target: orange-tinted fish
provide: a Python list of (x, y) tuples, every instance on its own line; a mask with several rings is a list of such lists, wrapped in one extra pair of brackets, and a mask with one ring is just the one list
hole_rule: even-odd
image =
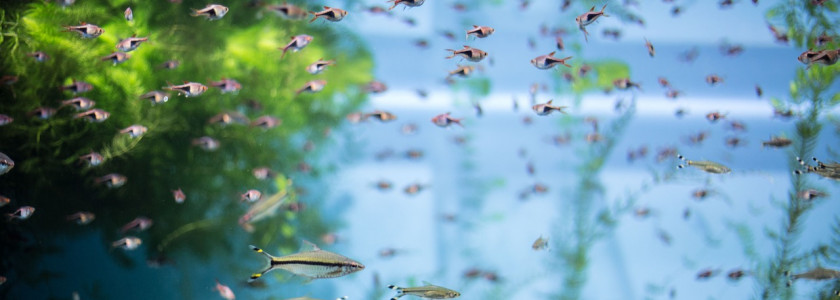
[(184, 203), (186, 199), (186, 196), (180, 187), (176, 190), (172, 190), (173, 196), (174, 199), (176, 203), (180, 204)]
[(198, 16), (205, 16), (209, 20), (218, 20), (225, 16), (229, 9), (228, 7), (222, 5), (216, 4), (211, 4), (202, 9), (192, 9), (191, 16), (197, 17)]
[(313, 23), (317, 18), (321, 17), (329, 21), (333, 22), (337, 22), (343, 19), (348, 13), (348, 12), (342, 9), (329, 7), (330, 6), (323, 6), (324, 10), (318, 12), (310, 11), (309, 13), (313, 15), (313, 18), (308, 22)]
[(328, 66), (336, 64), (334, 60), (324, 61), (323, 58), (322, 58), (307, 66), (306, 69), (307, 72), (314, 75), (319, 73), (325, 70)]
[(245, 202), (243, 201), (251, 202), (255, 202), (261, 199), (262, 194), (261, 193), (261, 192), (255, 189), (251, 189), (240, 195), (240, 202)]
[(707, 114), (706, 115), (707, 120), (708, 120), (713, 123), (716, 122), (721, 119), (723, 119), (727, 116), (724, 114), (719, 113), (721, 112), (715, 111)]
[(221, 78), (221, 81), (211, 81), (207, 84), (212, 87), (219, 88), (223, 94), (231, 92), (234, 93), (238, 92), (242, 87), (240, 83), (233, 79), (225, 78)]
[(299, 94), (304, 92), (311, 93), (315, 93), (321, 91), (326, 86), (327, 82), (326, 80), (311, 80), (313, 81), (306, 82), (303, 87), (302, 87), (296, 91), (296, 95), (300, 95)]
[(403, 192), (408, 195), (415, 195), (427, 187), (418, 183), (414, 183), (407, 186), (403, 189)]
[(630, 88), (634, 87), (640, 90), (641, 88), (640, 84), (638, 83), (633, 82), (628, 78), (620, 78), (613, 81), (613, 85), (618, 89), (622, 90), (626, 90)]
[(231, 289), (227, 286), (220, 283), (218, 279), (216, 279), (216, 284), (214, 288), (215, 291), (218, 291), (219, 295), (223, 298), (229, 300), (233, 300), (236, 298), (235, 295)]
[(186, 97), (194, 96), (198, 96), (204, 93), (208, 88), (208, 87), (200, 83), (194, 82), (186, 82), (181, 85), (170, 85), (162, 88), (165, 90), (176, 91), (179, 95), (183, 94)]
[(473, 29), (470, 29), (466, 31), (466, 38), (468, 39), (471, 34), (476, 36), (478, 38), (484, 38), (494, 33), (495, 29), (491, 27), (487, 26), (485, 26), (473, 25)]
[(0, 207), (2, 207), (9, 204), (11, 201), (11, 199), (7, 197), (0, 195)]
[(363, 119), (366, 119), (370, 117), (373, 117), (383, 122), (387, 122), (392, 121), (397, 119), (397, 116), (389, 112), (385, 111), (378, 110), (374, 110), (372, 113), (368, 113), (363, 115)]
[(648, 51), (650, 57), (654, 57), (655, 55), (655, 50), (652, 44), (646, 39), (645, 40), (645, 44)]
[(308, 13), (303, 9), (295, 5), (285, 3), (280, 5), (270, 5), (266, 6), (266, 9), (273, 11), (277, 14), (287, 19), (295, 20), (299, 20), (304, 19), (308, 16)]
[(126, 177), (120, 174), (116, 173), (111, 173), (94, 179), (95, 184), (103, 184), (109, 188), (117, 188), (122, 186), (126, 183), (127, 179)]
[(164, 103), (168, 101), (169, 95), (166, 93), (159, 91), (151, 91), (140, 96), (139, 99), (144, 100), (150, 100), (153, 105), (160, 104)]
[(475, 69), (475, 67), (473, 66), (460, 66), (460, 64), (456, 70), (450, 71), (447, 77), (448, 79), (452, 76), (457, 75), (461, 77), (466, 77), (470, 75)]
[(122, 40), (116, 44), (116, 48), (120, 51), (125, 52), (129, 52), (137, 49), (142, 42), (148, 41), (148, 37), (144, 37), (140, 38), (133, 36)]
[(667, 79), (663, 77), (659, 77), (658, 80), (659, 84), (663, 87), (666, 88), (670, 88), (670, 83)]
[(86, 121), (100, 123), (108, 119), (110, 115), (110, 113), (101, 109), (92, 109), (78, 114), (73, 117), (77, 119), (80, 118), (84, 118)]
[(299, 51), (306, 46), (312, 41), (313, 37), (305, 34), (301, 35), (297, 35), (292, 37), (290, 42), (285, 46), (281, 48), (283, 52), (281, 56), (281, 60), (285, 56), (286, 52), (291, 49), (293, 53)]
[(62, 26), (66, 29), (64, 30), (70, 32), (68, 31), (77, 32), (83, 38), (95, 38), (101, 35), (105, 31), (101, 27), (92, 24), (88, 24), (82, 21), (80, 26)]
[(531, 64), (540, 69), (549, 69), (553, 67), (558, 64), (561, 64), (567, 67), (572, 67), (565, 62), (573, 57), (571, 56), (561, 59), (554, 57), (555, 52), (554, 51), (546, 55), (542, 55), (535, 58), (531, 60)]
[(106, 61), (110, 60), (113, 64), (114, 65), (125, 62), (126, 61), (130, 58), (130, 55), (126, 53), (122, 52), (114, 52), (110, 54), (101, 58), (102, 61)]
[(64, 86), (63, 86), (59, 88), (63, 91), (69, 91), (74, 94), (80, 93), (87, 92), (93, 89), (92, 85), (86, 82), (82, 81), (78, 81), (74, 79), (71, 84)]
[(153, 225), (153, 221), (151, 219), (142, 216), (138, 217), (121, 227), (120, 232), (124, 234), (130, 230), (133, 230), (139, 232), (145, 231)]
[(376, 80), (372, 80), (363, 87), (364, 91), (370, 93), (382, 93), (386, 91), (387, 91), (387, 85), (384, 83), (380, 81)]
[(723, 82), (723, 79), (717, 75), (715, 74), (710, 74), (712, 75), (708, 75), (705, 79), (708, 84), (713, 85)]
[(30, 206), (24, 206), (19, 208), (12, 213), (5, 214), (8, 221), (15, 220), (25, 220), (31, 217), (34, 213), (36, 209), (34, 207)]
[(256, 179), (263, 180), (268, 179), (273, 177), (277, 174), (269, 168), (267, 167), (257, 167), (252, 170), (252, 173)]
[(564, 114), (566, 113), (563, 109), (568, 107), (566, 106), (554, 106), (552, 105), (553, 99), (545, 103), (532, 106), (532, 108), (538, 115), (542, 116), (547, 115), (553, 112), (554, 111), (558, 111)]
[(398, 4), (402, 4), (407, 7), (416, 7), (421, 5), (426, 1), (424, 0), (389, 0), (386, 2), (391, 2), (394, 4), (388, 9), (391, 10), (397, 6)]
[(133, 250), (137, 248), (142, 244), (142, 240), (139, 238), (131, 236), (128, 236), (116, 241), (112, 243), (112, 248), (117, 248), (117, 247), (121, 248), (125, 250)]
[(282, 120), (278, 118), (271, 116), (261, 116), (254, 120), (251, 124), (252, 127), (259, 127), (263, 129), (270, 129), (275, 127), (281, 124)]
[(148, 131), (148, 128), (144, 126), (135, 124), (123, 129), (118, 132), (120, 133), (125, 134), (129, 134), (127, 135), (132, 138), (136, 138), (144, 134)]
[(432, 123), (440, 127), (448, 127), (452, 124), (454, 123), (459, 125), (459, 126), (463, 127), (462, 123), (460, 122), (464, 119), (458, 119), (452, 118), (448, 112), (446, 113), (437, 115), (431, 119)]
[(62, 101), (60, 106), (70, 106), (77, 110), (84, 110), (92, 108), (96, 104), (93, 100), (83, 97), (78, 97)]
[(93, 152), (83, 155), (79, 157), (79, 160), (85, 164), (89, 167), (97, 166), (101, 164), (104, 160), (104, 158), (101, 154), (92, 151)]
[(464, 45), (462, 49), (458, 50), (448, 49), (445, 51), (451, 51), (453, 54), (445, 58), (449, 59), (459, 55), (473, 62), (478, 62), (485, 58), (488, 54), (484, 51)]
[(90, 212), (86, 212), (82, 211), (84, 212), (78, 212), (73, 214), (66, 217), (67, 220), (70, 221), (74, 222), (80, 225), (84, 225), (88, 224), (94, 220), (96, 216), (92, 213)]
[(605, 4), (599, 12), (594, 12), (595, 6), (594, 6), (587, 12), (575, 18), (580, 30), (583, 31), (586, 41), (588, 41), (588, 36), (589, 34), (584, 27), (596, 21), (599, 17), (603, 16), (605, 17), (609, 17), (609, 15), (605, 14), (604, 11), (607, 5)]

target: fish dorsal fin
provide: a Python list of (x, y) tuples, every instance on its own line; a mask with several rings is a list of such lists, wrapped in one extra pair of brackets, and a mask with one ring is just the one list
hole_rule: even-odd
[(437, 286), (427, 281), (423, 280), (422, 282), (424, 285), (433, 286)]
[(555, 51), (552, 52), (547, 55), (550, 56), (555, 56), (553, 55), (557, 52)]
[(595, 7), (596, 6), (592, 6), (590, 10), (590, 12), (594, 11)]
[[(545, 104), (550, 105), (551, 105), (553, 101), (553, 99), (550, 100)], [(540, 237), (542, 237), (541, 235)]]
[(463, 45), (464, 49), (470, 49), (470, 46), (466, 45)]
[(471, 25), (475, 28), (478, 28), (480, 26), (476, 25)]
[(299, 252), (306, 252), (317, 251), (321, 250), (318, 246), (313, 243), (306, 240), (302, 240), (302, 242)]
[(323, 6), (323, 8), (328, 10), (333, 8), (330, 8), (332, 7), (327, 6)]

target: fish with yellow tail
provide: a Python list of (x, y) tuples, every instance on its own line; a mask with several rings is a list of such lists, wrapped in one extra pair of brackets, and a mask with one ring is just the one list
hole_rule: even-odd
[(269, 265), (266, 269), (259, 273), (255, 273), (250, 276), (249, 283), (261, 277), (266, 273), (275, 269), (282, 269), (297, 275), (311, 279), (340, 277), (346, 275), (359, 271), (365, 268), (363, 264), (338, 254), (323, 250), (310, 242), (304, 240), (300, 252), (280, 257), (272, 256), (261, 249), (252, 245), (251, 249), (266, 256), (269, 260)]
[(393, 290), (397, 290), (397, 295), (391, 298), (391, 300), (396, 300), (405, 295), (410, 295), (430, 299), (448, 299), (460, 297), (460, 293), (456, 291), (442, 287), (434, 285), (424, 281), (425, 286), (417, 287), (410, 287), (406, 288), (390, 285), (388, 287)]
[(714, 162), (710, 161), (696, 161), (684, 159), (686, 158), (681, 155), (676, 156), (685, 163), (685, 165), (681, 164), (677, 167), (681, 169), (686, 167), (684, 165), (692, 166), (708, 173), (719, 174), (726, 174), (731, 172), (731, 169), (719, 163)]

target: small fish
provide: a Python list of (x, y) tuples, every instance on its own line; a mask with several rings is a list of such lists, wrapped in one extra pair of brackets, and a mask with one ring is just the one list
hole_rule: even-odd
[(658, 80), (659, 84), (664, 88), (670, 88), (670, 82), (664, 77), (659, 77)]
[(389, 112), (385, 111), (378, 110), (374, 110), (372, 113), (368, 113), (363, 115), (361, 118), (366, 119), (370, 117), (374, 117), (382, 122), (387, 122), (392, 121), (397, 119), (397, 116)]
[(185, 82), (181, 85), (174, 85), (170, 84), (170, 85), (162, 88), (165, 90), (176, 91), (179, 95), (183, 94), (186, 97), (194, 96), (198, 96), (204, 93), (208, 88), (208, 87), (200, 83), (192, 82)]
[(828, 178), (836, 180), (840, 180), (840, 163), (835, 162), (827, 164), (821, 162), (814, 157), (813, 159), (817, 164), (817, 166), (812, 166), (806, 165), (804, 161), (798, 157), (796, 158), (800, 165), (807, 167), (805, 170), (795, 170), (794, 173), (798, 175), (801, 175), (805, 173), (815, 173), (818, 175)]
[(108, 119), (110, 115), (110, 113), (101, 109), (92, 109), (75, 115), (75, 119), (83, 118), (89, 122), (101, 123)]
[(270, 261), (270, 265), (266, 269), (259, 273), (252, 274), (249, 281), (253, 281), (261, 277), (266, 273), (275, 269), (282, 269), (290, 272), (294, 274), (312, 279), (341, 277), (364, 269), (364, 265), (341, 255), (320, 249), (316, 245), (304, 240), (300, 252), (280, 257), (273, 256), (254, 246), (249, 246), (256, 252), (265, 255)]
[(128, 21), (133, 21), (134, 15), (133, 17), (133, 12), (130, 7), (127, 7), (125, 11), (124, 12), (124, 16), (127, 22)]
[(273, 177), (277, 174), (269, 168), (267, 167), (257, 167), (252, 170), (252, 175), (259, 180), (263, 180), (268, 179)]
[(218, 291), (219, 295), (223, 298), (229, 300), (233, 300), (236, 298), (235, 295), (231, 289), (227, 286), (220, 283), (218, 279), (216, 279), (216, 284), (214, 288), (214, 290)]
[(315, 93), (321, 91), (326, 86), (327, 82), (326, 80), (311, 80), (313, 81), (306, 82), (303, 87), (302, 87), (296, 91), (296, 95), (300, 95), (299, 94), (304, 92), (311, 93)]
[[(678, 158), (683, 161), (689, 166), (694, 166), (694, 167), (706, 172), (716, 174), (726, 174), (731, 172), (731, 169), (719, 163), (708, 161), (698, 161), (686, 160), (682, 155), (678, 155)], [(677, 166), (681, 169), (686, 167), (683, 164)]]
[(431, 119), (431, 122), (436, 125), (440, 127), (448, 127), (452, 124), (454, 123), (459, 125), (459, 126), (463, 127), (462, 123), (460, 122), (464, 119), (457, 119), (450, 117), (450, 113), (448, 112), (446, 113), (437, 115)]
[(136, 249), (142, 244), (142, 240), (138, 237), (128, 236), (116, 241), (112, 243), (112, 248), (117, 248), (117, 247), (121, 248), (125, 250), (132, 250)]
[(376, 80), (372, 80), (363, 87), (363, 91), (370, 93), (382, 93), (386, 91), (387, 91), (387, 85), (384, 83), (380, 81)]
[(8, 173), (15, 165), (14, 161), (4, 153), (0, 152), (0, 175), (2, 175)]
[(491, 27), (487, 26), (485, 26), (473, 25), (473, 29), (470, 29), (466, 31), (466, 39), (468, 39), (471, 34), (476, 36), (478, 38), (485, 38), (494, 33), (495, 29)]
[(7, 197), (0, 195), (0, 207), (2, 207), (8, 205), (11, 201), (11, 199)]
[(787, 44), (789, 42), (789, 38), (786, 32), (780, 30), (773, 26), (768, 24), (768, 26), (776, 41), (783, 44)]
[(74, 94), (81, 93), (89, 91), (93, 89), (92, 85), (86, 82), (73, 80), (74, 81), (70, 84), (65, 86), (60, 87), (60, 90), (65, 91), (65, 90), (69, 91)]
[(594, 12), (595, 6), (594, 6), (587, 12), (575, 18), (580, 30), (584, 32), (585, 39), (588, 43), (588, 36), (589, 34), (584, 27), (596, 21), (599, 17), (603, 16), (605, 17), (609, 17), (609, 15), (605, 14), (604, 11), (607, 5), (605, 4), (600, 11)]
[(470, 75), (475, 69), (475, 67), (473, 66), (460, 66), (460, 64), (456, 70), (450, 71), (447, 77), (448, 79), (452, 76), (457, 75), (461, 77), (466, 77)]
[(422, 150), (414, 149), (410, 149), (405, 152), (405, 157), (409, 159), (414, 159), (414, 160), (422, 158), (424, 156), (424, 152)]
[(739, 45), (735, 45), (725, 44), (721, 46), (721, 51), (723, 55), (730, 56), (736, 56), (740, 54), (744, 51), (743, 46)]
[(819, 47), (819, 46), (823, 46), (834, 41), (834, 37), (828, 35), (824, 32), (814, 40), (815, 45)]
[(307, 66), (306, 69), (307, 72), (314, 75), (319, 73), (325, 70), (328, 66), (335, 65), (335, 61), (334, 60), (324, 61), (323, 58), (322, 58)]
[(141, 217), (137, 217), (133, 220), (121, 227), (120, 233), (124, 234), (129, 231), (132, 230), (139, 232), (145, 231), (152, 226), (154, 222), (150, 219), (145, 217), (139, 216)]
[(393, 186), (392, 182), (388, 181), (383, 179), (376, 182), (374, 185), (377, 189), (381, 191), (385, 191), (390, 190)]
[(27, 53), (27, 56), (32, 57), (38, 62), (40, 63), (45, 61), (49, 59), (50, 57), (46, 53), (41, 51), (39, 51), (35, 52)]
[(106, 61), (110, 60), (113, 64), (114, 65), (125, 62), (126, 61), (130, 58), (130, 55), (126, 53), (122, 52), (115, 52), (113, 53), (108, 55), (101, 58), (102, 61)]
[(216, 4), (211, 4), (200, 10), (192, 9), (191, 16), (205, 16), (209, 20), (218, 20), (225, 16), (229, 9), (228, 7), (222, 5)]
[(759, 85), (755, 85), (755, 91), (758, 98), (761, 98), (763, 94), (763, 90), (762, 89)]
[(313, 15), (313, 18), (308, 22), (313, 23), (317, 18), (321, 17), (329, 21), (333, 22), (337, 22), (342, 20), (348, 13), (348, 12), (342, 9), (329, 7), (330, 6), (323, 6), (324, 10), (319, 12), (310, 11), (309, 13)]
[(137, 49), (142, 42), (148, 41), (148, 37), (143, 37), (139, 38), (135, 36), (133, 36), (122, 40), (116, 44), (116, 48), (120, 51), (125, 52), (129, 52)]
[(742, 270), (740, 269), (735, 269), (730, 271), (727, 274), (727, 278), (733, 281), (737, 281), (745, 275), (747, 274)]
[(746, 142), (746, 141), (740, 138), (736, 137), (727, 137), (725, 141), (725, 144), (728, 146), (733, 148), (744, 145)]
[(281, 124), (282, 120), (278, 118), (271, 116), (261, 116), (256, 119), (252, 122), (251, 122), (250, 126), (255, 127), (259, 127), (263, 129), (270, 129), (275, 127)]
[(170, 60), (161, 64), (159, 67), (162, 68), (170, 70), (172, 70), (176, 68), (180, 65), (180, 62), (176, 60)]
[(792, 144), (792, 140), (783, 137), (773, 136), (770, 140), (762, 142), (762, 147), (767, 146), (775, 148), (783, 148), (788, 146)]
[(816, 280), (828, 280), (833, 279), (840, 278), (840, 271), (819, 267), (813, 269), (806, 272), (792, 275), (790, 275), (790, 279), (794, 280), (802, 278), (803, 279)]
[(291, 185), (291, 181), (283, 178), (278, 178), (278, 182), (285, 180), (286, 184), (282, 186), (281, 190), (274, 194), (266, 198), (262, 198), (251, 205), (243, 216), (239, 217), (239, 225), (249, 232), (253, 231), (254, 229), (252, 224), (268, 217), (273, 216), (282, 205), (288, 197), (287, 189)]
[(720, 270), (706, 269), (704, 270), (703, 270), (698, 273), (696, 278), (699, 280), (704, 279), (702, 280), (708, 279), (716, 275), (720, 272)]
[(553, 99), (545, 103), (532, 106), (532, 108), (537, 114), (538, 115), (543, 116), (551, 114), (554, 111), (558, 111), (564, 114), (566, 114), (566, 113), (563, 109), (568, 107), (566, 106), (554, 106), (552, 105)]
[(667, 98), (674, 99), (678, 98), (679, 96), (683, 94), (683, 92), (678, 90), (670, 89), (668, 90), (667, 90), (665, 95)]
[(806, 189), (808, 190), (804, 190), (797, 192), (797, 198), (807, 201), (812, 200), (818, 198), (825, 197), (828, 195), (824, 192), (822, 192), (817, 190), (811, 189)]
[(811, 59), (811, 63), (821, 64), (827, 66), (835, 64), (840, 58), (840, 49), (835, 50), (823, 50), (819, 51), (817, 55)]
[(458, 50), (446, 49), (446, 51), (451, 51), (452, 55), (445, 57), (448, 59), (453, 58), (460, 55), (461, 56), (472, 62), (478, 62), (485, 58), (488, 54), (484, 51), (464, 45), (462, 49)]
[(127, 134), (130, 138), (135, 138), (139, 137), (144, 134), (148, 131), (148, 128), (144, 126), (135, 124), (123, 129), (118, 132), (122, 134)]
[(612, 38), (615, 40), (616, 40), (620, 39), (621, 35), (621, 31), (617, 29), (604, 29), (603, 32), (603, 36)]
[(397, 6), (398, 4), (402, 4), (407, 7), (416, 7), (420, 6), (424, 4), (425, 0), (389, 0), (386, 2), (391, 2), (394, 4), (388, 9), (391, 10)]
[(554, 57), (556, 50), (546, 55), (542, 55), (535, 58), (530, 61), (532, 65), (539, 69), (549, 69), (554, 67), (555, 65), (560, 64), (571, 68), (571, 66), (565, 62), (573, 57), (571, 56), (561, 59)]
[(65, 218), (69, 221), (73, 221), (79, 225), (84, 225), (88, 224), (94, 220), (95, 219), (95, 215), (94, 214), (90, 212), (86, 212), (82, 211), (83, 212), (78, 212), (68, 216)]
[(144, 100), (149, 100), (154, 105), (161, 104), (167, 102), (169, 99), (169, 94), (159, 91), (152, 91), (144, 94), (139, 97), (139, 99)]
[(266, 9), (273, 11), (278, 15), (283, 17), (287, 19), (296, 20), (300, 20), (305, 19), (308, 15), (307, 11), (295, 5), (285, 3), (280, 5), (270, 5), (266, 6)]
[(655, 55), (655, 50), (653, 45), (645, 38), (645, 44), (648, 51), (650, 57), (654, 57)]
[(7, 218), (9, 221), (17, 219), (18, 220), (25, 220), (31, 217), (34, 213), (36, 209), (34, 207), (30, 206), (24, 206), (17, 209), (17, 210), (12, 213), (8, 214), (6, 214)]
[(212, 87), (219, 88), (223, 94), (231, 92), (234, 93), (238, 92), (242, 87), (240, 83), (233, 79), (223, 78), (219, 81), (211, 81), (207, 84)]
[(445, 299), (456, 298), (460, 296), (459, 292), (442, 287), (433, 285), (424, 281), (425, 286), (404, 288), (393, 285), (389, 285), (388, 288), (397, 291), (397, 294), (389, 300), (396, 300), (403, 296), (408, 295), (431, 299)]
[(548, 248), (548, 238), (544, 238), (541, 236), (533, 242), (532, 246), (531, 246), (534, 251), (544, 250)]
[(208, 124), (219, 124), (223, 126), (234, 124), (234, 123), (239, 124), (245, 124), (249, 123), (247, 116), (237, 112), (222, 112), (212, 117), (208, 120)]
[(208, 136), (202, 136), (204, 137), (197, 138), (192, 140), (192, 145), (197, 146), (201, 149), (207, 151), (213, 151), (217, 150), (220, 146), (220, 142), (219, 141)]
[(88, 167), (92, 167), (100, 165), (104, 160), (103, 156), (101, 154), (92, 151), (90, 153), (83, 155), (79, 157), (79, 160), (87, 165)]
[(62, 101), (60, 106), (69, 106), (73, 107), (76, 111), (89, 109), (96, 105), (95, 101), (89, 99), (84, 97), (77, 97), (72, 99)]
[(64, 30), (69, 32), (73, 31), (79, 33), (82, 38), (95, 38), (101, 35), (105, 31), (101, 27), (92, 24), (88, 24), (82, 21), (80, 26), (62, 26), (66, 29)]
[(555, 39), (555, 41), (557, 49), (561, 51), (564, 50), (565, 46), (564, 47), (564, 42), (561, 36), (556, 36)]
[(427, 187), (418, 183), (414, 183), (407, 186), (403, 189), (403, 192), (408, 195), (415, 195), (417, 194)]
[(717, 111), (713, 111), (715, 112), (710, 112), (706, 114), (706, 119), (713, 123), (717, 122), (719, 120), (726, 118), (726, 115), (721, 113)]
[(690, 63), (694, 61), (699, 55), (699, 49), (695, 47), (687, 51), (680, 54), (678, 58), (682, 61)]
[(713, 74), (709, 75), (705, 78), (706, 82), (710, 85), (714, 85), (723, 82), (723, 79), (717, 75), (716, 74)]
[(641, 88), (640, 84), (632, 82), (629, 78), (621, 78), (613, 81), (613, 85), (618, 89), (622, 90), (626, 90), (630, 88), (634, 87), (640, 90)]
[(174, 199), (176, 203), (180, 204), (184, 203), (186, 199), (186, 195), (184, 193), (181, 188), (180, 188), (176, 190), (172, 190), (173, 196)]
[(36, 117), (37, 118), (42, 120), (46, 120), (52, 117), (56, 113), (56, 109), (49, 107), (39, 107), (29, 112), (27, 115)]
[(260, 191), (253, 189), (251, 189), (242, 194), (240, 198), (240, 202), (246, 201), (249, 202), (255, 202), (259, 200), (260, 200), (262, 195)]

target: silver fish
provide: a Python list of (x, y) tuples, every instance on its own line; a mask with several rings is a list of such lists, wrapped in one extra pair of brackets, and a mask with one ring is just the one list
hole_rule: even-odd
[(535, 66), (536, 68), (541, 69), (549, 69), (553, 67), (558, 64), (561, 64), (567, 67), (572, 67), (565, 62), (573, 57), (571, 56), (561, 59), (554, 57), (556, 50), (546, 55), (542, 55), (535, 58), (531, 60), (531, 64)]
[(127, 177), (116, 173), (112, 173), (95, 179), (95, 183), (99, 184), (103, 184), (109, 188), (117, 188), (122, 186), (127, 182)]
[(102, 61), (106, 61), (109, 60), (115, 65), (122, 63), (126, 61), (130, 58), (130, 55), (126, 53), (122, 52), (115, 52), (113, 53), (108, 55), (101, 58)]
[(466, 31), (466, 38), (468, 39), (470, 34), (474, 35), (478, 38), (484, 38), (494, 33), (495, 29), (491, 27), (487, 26), (485, 26), (473, 25), (473, 29), (470, 29)]
[(586, 31), (585, 26), (590, 24), (596, 21), (600, 16), (610, 17), (604, 13), (604, 11), (607, 5), (605, 4), (600, 11), (594, 12), (595, 6), (594, 6), (587, 12), (579, 16), (575, 19), (579, 26), (579, 29), (584, 32), (585, 39), (588, 43), (588, 37), (589, 33)]
[(78, 114), (74, 117), (75, 119), (84, 118), (86, 121), (91, 122), (100, 123), (108, 119), (110, 115), (110, 113), (101, 109), (92, 109)]
[(69, 221), (72, 221), (80, 225), (84, 225), (88, 224), (94, 220), (95, 219), (95, 215), (94, 214), (90, 212), (86, 212), (82, 211), (83, 212), (78, 212), (68, 216), (65, 218)]
[(116, 48), (120, 51), (125, 52), (129, 52), (137, 49), (142, 42), (148, 41), (148, 37), (144, 37), (140, 38), (133, 36), (122, 40), (116, 44)]
[(35, 210), (35, 208), (31, 206), (25, 206), (18, 208), (15, 212), (8, 214), (7, 215), (7, 220), (11, 221), (15, 219), (20, 220), (25, 220), (29, 218), (34, 214)]
[(547, 115), (553, 112), (554, 111), (558, 111), (564, 114), (566, 113), (563, 109), (568, 107), (566, 106), (554, 106), (552, 105), (553, 99), (546, 102), (548, 103), (534, 105), (532, 108), (537, 114), (542, 116)]
[(309, 14), (303, 9), (297, 6), (292, 4), (287, 4), (285, 3), (280, 5), (270, 5), (266, 6), (266, 9), (273, 11), (277, 14), (285, 18), (295, 20), (305, 19)]
[(104, 160), (103, 156), (100, 154), (96, 152), (90, 152), (90, 153), (83, 155), (79, 157), (79, 160), (84, 163), (89, 167), (97, 166), (101, 164)]
[(306, 277), (310, 279), (327, 278), (332, 278), (346, 275), (365, 269), (364, 265), (351, 259), (335, 253), (320, 249), (315, 245), (307, 241), (303, 241), (303, 245), (300, 252), (280, 257), (276, 257), (266, 253), (261, 249), (251, 245), (251, 249), (266, 256), (270, 261), (270, 265), (263, 272), (251, 274), (249, 281), (253, 281), (261, 277), (266, 273), (275, 269), (282, 269), (297, 275)]
[(198, 96), (204, 93), (208, 88), (208, 87), (200, 83), (192, 82), (186, 82), (181, 85), (171, 85), (162, 88), (166, 90), (176, 91), (179, 95), (183, 94), (187, 97), (194, 96)]
[(328, 82), (325, 80), (311, 80), (313, 81), (306, 82), (303, 87), (299, 89), (296, 91), (296, 95), (298, 95), (303, 92), (314, 93), (321, 91), (325, 86)]
[(283, 52), (281, 56), (281, 60), (285, 56), (286, 52), (290, 49), (294, 52), (296, 52), (302, 49), (309, 44), (313, 40), (312, 36), (307, 35), (303, 34), (304, 35), (298, 35), (292, 37), (290, 42), (284, 47), (280, 48)]
[(124, 12), (124, 16), (127, 21), (133, 21), (133, 12), (130, 7), (127, 7), (125, 11)]
[(79, 33), (82, 38), (95, 38), (101, 35), (105, 31), (101, 27), (92, 24), (88, 24), (83, 22), (78, 26), (63, 26), (65, 29), (65, 31), (73, 31)]
[(219, 81), (210, 81), (208, 84), (213, 87), (220, 89), (223, 94), (230, 92), (237, 93), (242, 87), (240, 83), (233, 79), (223, 78)]
[(334, 60), (324, 61), (323, 58), (322, 58), (317, 61), (307, 66), (306, 69), (307, 72), (314, 75), (319, 73), (325, 70), (328, 66), (336, 64)]
[(139, 137), (144, 134), (148, 131), (148, 128), (144, 126), (135, 124), (123, 129), (119, 131), (119, 133), (126, 134), (128, 134), (131, 138), (135, 138)]
[(117, 247), (121, 248), (125, 250), (133, 250), (137, 248), (142, 244), (142, 240), (139, 238), (131, 236), (130, 236), (123, 238), (112, 243), (112, 248), (117, 248)]
[(160, 104), (167, 102), (169, 98), (169, 94), (159, 91), (151, 91), (140, 96), (139, 99), (143, 100), (143, 99), (151, 101), (153, 105)]
[(391, 289), (396, 290), (398, 294), (390, 299), (395, 300), (403, 296), (408, 295), (431, 299), (446, 299), (455, 298), (460, 296), (459, 292), (442, 287), (434, 285), (424, 281), (425, 286), (404, 288), (393, 285), (387, 286)]
[(200, 148), (206, 151), (214, 151), (218, 149), (220, 145), (219, 141), (208, 136), (205, 136), (195, 139), (192, 140), (192, 145), (198, 146)]
[(193, 11), (190, 16), (205, 16), (209, 20), (218, 20), (225, 16), (225, 15), (229, 10), (229, 8), (225, 6), (217, 4), (211, 4), (202, 9), (192, 9)]
[(84, 110), (89, 109), (95, 106), (95, 101), (89, 99), (84, 97), (78, 97), (71, 99), (62, 101), (62, 105), (60, 106), (71, 106), (77, 110)]
[(12, 123), (14, 120), (14, 118), (4, 114), (0, 114), (0, 126), (6, 125)]
[[(731, 169), (719, 163), (714, 162), (710, 161), (694, 161), (685, 159), (682, 155), (678, 155), (679, 159), (684, 161), (688, 166), (694, 166), (694, 167), (709, 173), (718, 174), (726, 174), (731, 172)], [(685, 167), (685, 166), (681, 164), (677, 167), (681, 169)]]
[(14, 161), (4, 153), (0, 152), (0, 175), (2, 175), (8, 173), (15, 165)]
[(394, 4), (388, 9), (391, 10), (397, 6), (398, 4), (402, 4), (406, 6), (407, 7), (417, 7), (423, 4), (425, 0), (389, 0), (386, 2), (391, 2)]
[(329, 7), (330, 6), (323, 6), (324, 10), (319, 12), (312, 11), (309, 13), (313, 15), (313, 18), (308, 22), (313, 23), (317, 18), (321, 17), (329, 21), (333, 22), (337, 22), (343, 19), (348, 13), (348, 12), (342, 9)]
[(445, 58), (449, 59), (459, 55), (473, 62), (478, 62), (485, 58), (488, 54), (484, 51), (464, 45), (462, 49), (458, 50), (448, 49), (445, 51), (451, 51), (453, 54)]

